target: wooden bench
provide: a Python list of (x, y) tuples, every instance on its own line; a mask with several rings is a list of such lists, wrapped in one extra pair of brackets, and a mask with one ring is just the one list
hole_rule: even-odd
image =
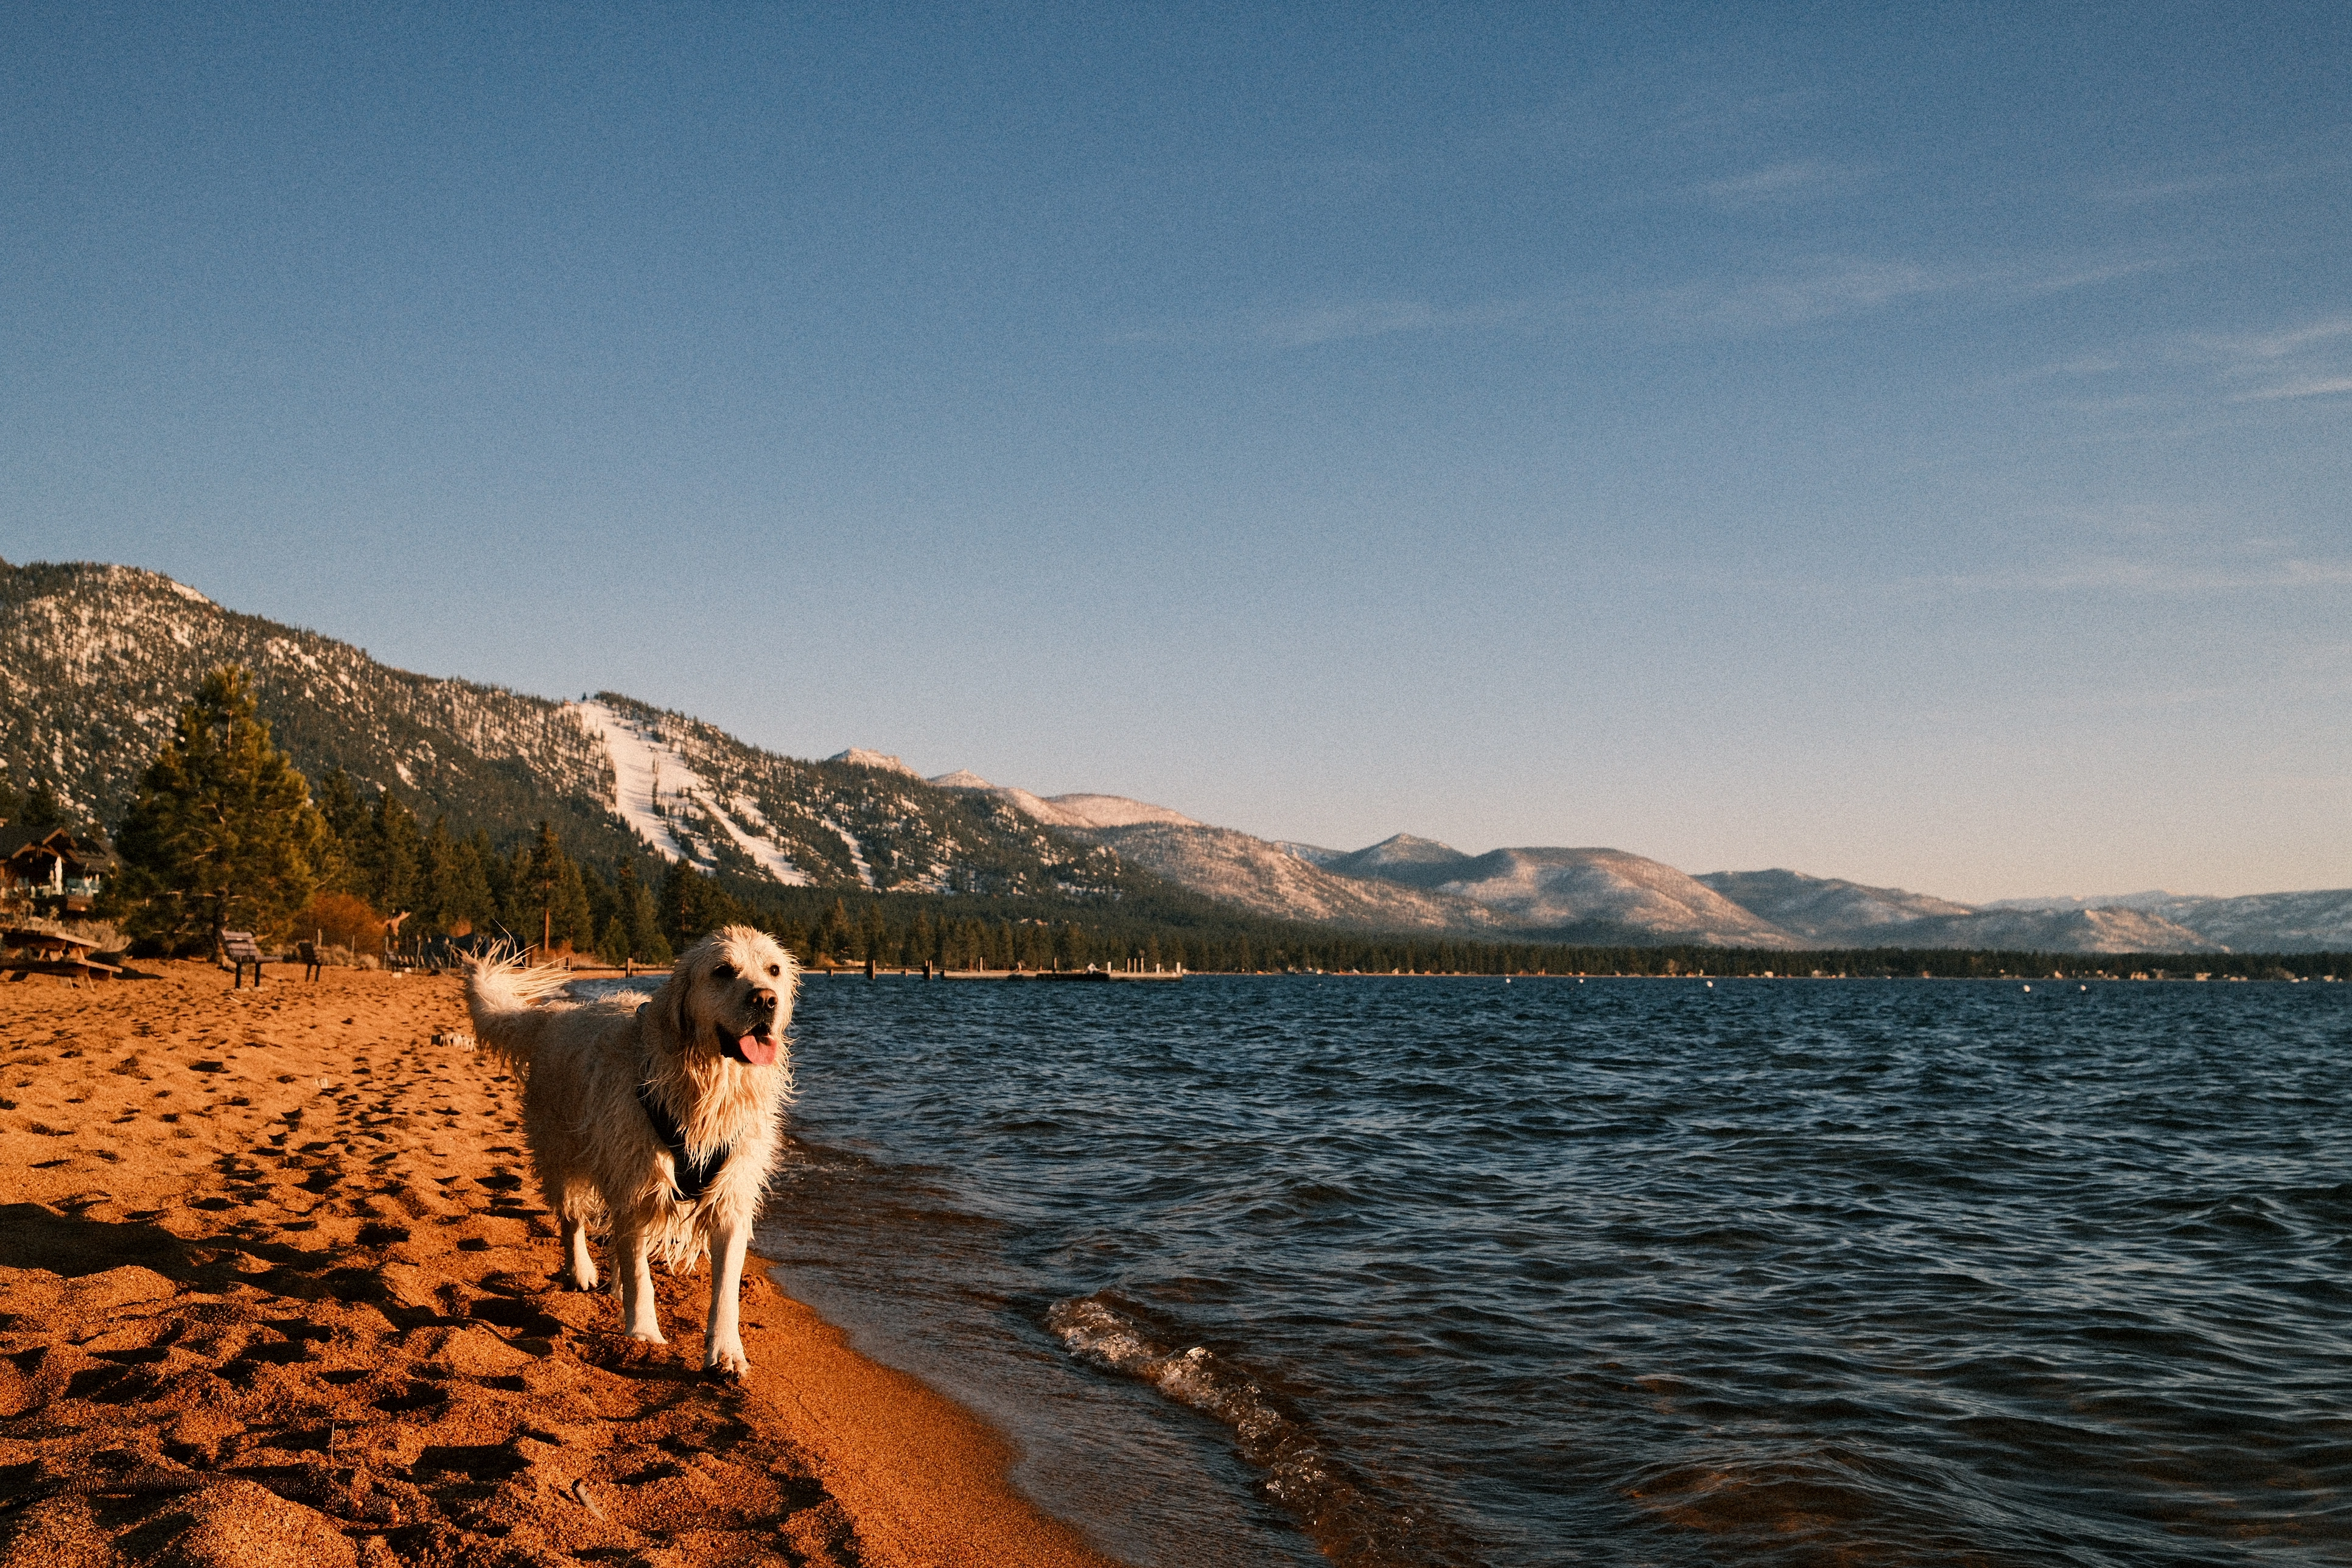
[(306, 982), (314, 982), (320, 978), (322, 964), (318, 943), (312, 941), (304, 941), (298, 943), (298, 954), (305, 968), (304, 978)]
[(252, 933), (248, 931), (233, 931), (224, 930), (220, 934), (224, 956), (232, 962), (236, 976), (235, 988), (242, 985), (245, 967), (249, 964), (253, 971), (256, 989), (261, 986), (264, 958)]

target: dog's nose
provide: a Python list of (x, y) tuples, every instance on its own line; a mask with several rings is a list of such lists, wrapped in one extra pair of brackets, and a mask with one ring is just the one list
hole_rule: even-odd
[(756, 988), (751, 994), (750, 999), (753, 1005), (761, 1009), (772, 1011), (778, 1002), (775, 991), (764, 988)]

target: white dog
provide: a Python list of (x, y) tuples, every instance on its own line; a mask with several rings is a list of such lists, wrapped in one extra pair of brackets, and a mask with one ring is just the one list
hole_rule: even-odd
[(705, 1370), (731, 1380), (749, 1371), (740, 1335), (738, 1300), (746, 1244), (779, 1143), (779, 1112), (793, 1090), (785, 1038), (799, 974), (790, 952), (755, 929), (734, 925), (709, 936), (686, 953), (649, 1001), (621, 994), (586, 1002), (551, 999), (568, 977), (560, 967), (523, 968), (512, 961), (476, 960), (469, 968), (466, 994), (478, 1039), (523, 1078), (525, 1134), (547, 1204), (560, 1217), (568, 1276), (577, 1289), (595, 1289), (599, 1276), (587, 1242), (590, 1226), (608, 1222), (626, 1333), (661, 1343), (649, 1264), (656, 1249), (674, 1271), (709, 1250), (714, 1265), (704, 1353)]

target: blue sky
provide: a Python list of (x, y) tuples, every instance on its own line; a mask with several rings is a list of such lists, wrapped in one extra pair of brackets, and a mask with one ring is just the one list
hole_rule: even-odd
[(862, 744), (1039, 790), (1130, 793), (1254, 832), (1351, 847), (1403, 829), (1460, 845), (1613, 845), (1697, 871), (1778, 865), (1969, 898), (2171, 889), (2211, 894), (2352, 884), (2352, 9), (2338, 5), (1978, 6), (1920, 21), (1883, 6), (944, 7), (140, 7), (24, 5), (0, 24), (0, 557), (118, 560), (169, 572), (229, 605), (342, 636), (392, 663), (560, 695), (613, 687), (801, 755)]

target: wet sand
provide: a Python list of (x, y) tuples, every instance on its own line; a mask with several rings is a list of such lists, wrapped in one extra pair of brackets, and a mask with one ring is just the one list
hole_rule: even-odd
[(742, 1327), (752, 1378), (731, 1389), (698, 1374), (708, 1273), (657, 1278), (666, 1347), (622, 1339), (614, 1299), (558, 1289), (555, 1231), (533, 1188), (519, 1131), (519, 1086), (471, 1050), (457, 981), (333, 969), (313, 984), (279, 967), (257, 992), (206, 964), (144, 964), (154, 977), (73, 986), (47, 976), (0, 984), (0, 1568), (79, 1568), (155, 1563), (245, 1568), (505, 1564), (1108, 1565), (1009, 1488), (1003, 1441), (960, 1406), (850, 1352), (839, 1333), (751, 1270)]

